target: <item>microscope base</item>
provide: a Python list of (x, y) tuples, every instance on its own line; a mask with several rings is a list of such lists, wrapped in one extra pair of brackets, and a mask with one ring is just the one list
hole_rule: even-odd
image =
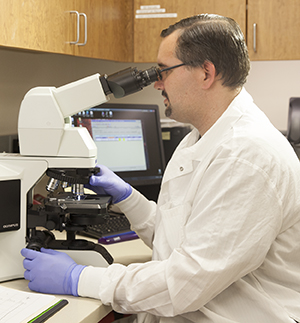
[(90, 266), (101, 267), (106, 267), (113, 263), (113, 258), (106, 249), (102, 246), (89, 241), (83, 240), (74, 240), (70, 243), (66, 240), (52, 240), (47, 246), (47, 248), (54, 249), (61, 252), (65, 252), (67, 254), (78, 264)]

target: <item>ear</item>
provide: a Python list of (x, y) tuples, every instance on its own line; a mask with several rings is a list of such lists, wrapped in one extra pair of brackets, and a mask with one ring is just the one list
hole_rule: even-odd
[(210, 88), (216, 79), (216, 70), (214, 64), (209, 61), (205, 61), (202, 68), (205, 74), (205, 76), (203, 80), (203, 83), (202, 88), (207, 90), (208, 89)]

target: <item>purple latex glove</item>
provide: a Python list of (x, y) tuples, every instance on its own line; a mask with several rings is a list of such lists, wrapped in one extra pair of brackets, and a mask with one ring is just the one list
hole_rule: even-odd
[(38, 292), (54, 294), (62, 294), (78, 296), (77, 288), (80, 274), (85, 266), (77, 265), (67, 254), (53, 250), (41, 248), (41, 252), (25, 248), (20, 251), (25, 258), (23, 262), (23, 265), (26, 270), (24, 274), (24, 278), (30, 281), (28, 285), (30, 289)]
[(91, 176), (89, 184), (85, 185), (85, 187), (90, 189), (94, 191), (95, 193), (100, 194), (104, 194), (112, 196), (112, 202), (117, 203), (126, 199), (132, 192), (132, 187), (113, 172), (110, 169), (103, 165), (98, 165), (100, 172), (95, 175)]

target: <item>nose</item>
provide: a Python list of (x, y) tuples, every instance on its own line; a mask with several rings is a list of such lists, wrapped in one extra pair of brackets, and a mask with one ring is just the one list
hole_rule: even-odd
[(163, 90), (164, 88), (163, 81), (161, 80), (159, 80), (154, 83), (154, 88), (157, 90)]

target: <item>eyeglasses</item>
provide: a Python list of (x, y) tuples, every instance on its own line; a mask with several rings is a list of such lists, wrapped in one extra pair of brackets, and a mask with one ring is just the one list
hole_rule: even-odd
[(186, 65), (187, 64), (184, 63), (176, 65), (173, 66), (161, 69), (158, 69), (159, 74), (160, 78), (161, 80), (162, 78), (161, 72), (162, 74), (162, 72), (166, 72), (175, 68)]

